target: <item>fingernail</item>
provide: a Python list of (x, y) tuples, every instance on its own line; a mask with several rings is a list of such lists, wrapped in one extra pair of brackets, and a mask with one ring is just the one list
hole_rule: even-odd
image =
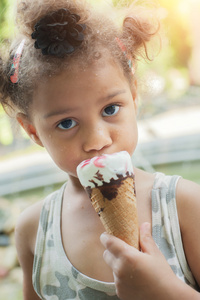
[(104, 245), (105, 245), (108, 239), (108, 236), (106, 232), (105, 232), (101, 234), (100, 239), (101, 243)]

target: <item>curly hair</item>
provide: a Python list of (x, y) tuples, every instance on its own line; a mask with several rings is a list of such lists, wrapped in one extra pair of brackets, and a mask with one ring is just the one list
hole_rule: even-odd
[[(124, 55), (117, 44), (115, 40), (117, 36), (124, 44), (134, 63), (142, 56), (149, 59), (147, 48), (147, 43), (157, 34), (159, 27), (159, 23), (155, 21), (148, 9), (137, 5), (135, 0), (129, 7), (119, 10), (113, 7), (107, 8), (102, 12), (83, 0), (18, 0), (16, 15), (16, 22), (18, 29), (18, 34), (11, 44), (8, 53), (8, 57), (0, 57), (0, 101), (5, 109), (9, 107), (19, 110), (27, 114), (35, 91), (38, 83), (41, 79), (56, 75), (64, 69), (70, 70), (76, 63), (80, 69), (90, 65), (94, 60), (104, 56), (105, 51), (109, 52), (115, 61), (123, 68), (125, 76), (131, 81), (133, 77)], [(72, 13), (80, 16), (80, 23), (87, 25), (84, 34), (84, 39), (80, 47), (70, 55), (60, 57), (44, 55), (39, 50), (34, 47), (34, 41), (31, 36), (35, 29), (35, 24), (48, 14), (59, 10), (60, 9), (67, 9)], [(13, 84), (10, 80), (10, 72), (16, 50), (23, 39), (25, 39), (25, 43), (22, 56), (21, 56), (18, 76), (19, 80), (17, 84)]]

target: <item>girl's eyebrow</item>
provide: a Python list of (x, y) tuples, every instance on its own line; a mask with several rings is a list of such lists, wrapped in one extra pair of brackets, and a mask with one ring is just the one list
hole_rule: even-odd
[(43, 116), (43, 118), (47, 119), (48, 118), (52, 117), (53, 116), (65, 114), (69, 113), (73, 110), (71, 109), (67, 109), (63, 110), (65, 109), (62, 109), (54, 111), (48, 113)]
[(112, 93), (106, 96), (107, 97), (103, 97), (99, 100), (104, 101), (114, 98), (114, 97), (127, 92), (124, 88), (123, 90), (119, 90)]
[[(50, 112), (44, 115), (43, 117), (46, 119), (54, 116), (61, 115), (65, 114), (70, 113), (74, 110), (76, 109), (67, 108), (69, 109), (62, 109)], [(108, 95), (99, 99), (99, 101), (108, 101), (108, 100), (113, 98), (121, 94), (126, 93), (126, 91), (124, 88), (123, 90), (119, 90)]]

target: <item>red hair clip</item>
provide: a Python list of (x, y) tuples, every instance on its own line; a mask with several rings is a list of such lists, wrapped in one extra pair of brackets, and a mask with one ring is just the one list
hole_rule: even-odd
[(13, 62), (11, 66), (11, 70), (10, 73), (11, 73), (10, 77), (10, 81), (15, 84), (18, 82), (19, 68), (20, 61), (25, 42), (25, 39), (23, 40), (22, 41), (17, 49), (15, 54), (13, 58)]
[(127, 59), (129, 68), (130, 68), (133, 75), (135, 72), (135, 66), (132, 59), (131, 55), (129, 55), (125, 46), (121, 40), (117, 37), (115, 39), (118, 45)]

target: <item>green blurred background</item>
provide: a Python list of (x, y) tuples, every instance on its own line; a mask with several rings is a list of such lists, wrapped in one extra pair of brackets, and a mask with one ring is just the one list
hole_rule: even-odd
[[(138, 65), (138, 76), (140, 99), (138, 119), (140, 140), (138, 148), (133, 158), (133, 162), (138, 166), (151, 172), (161, 171), (167, 174), (179, 174), (200, 184), (200, 74), (200, 0), (156, 0), (157, 12), (163, 24), (163, 44), (160, 54), (151, 62), (140, 61)], [(23, 131), (19, 128), (14, 119), (8, 117), (0, 106), (0, 235), (0, 300), (22, 299), (22, 277), (21, 270), (17, 261), (13, 233), (16, 220), (21, 210), (32, 203), (40, 199), (61, 185), (67, 177), (53, 165), (45, 151), (31, 142)], [(14, 34), (13, 6), (16, 0), (0, 0), (0, 46), (6, 43)], [(106, 3), (117, 5), (119, 4), (117, 0), (107, 0)], [(102, 1), (89, 0), (97, 5)]]

